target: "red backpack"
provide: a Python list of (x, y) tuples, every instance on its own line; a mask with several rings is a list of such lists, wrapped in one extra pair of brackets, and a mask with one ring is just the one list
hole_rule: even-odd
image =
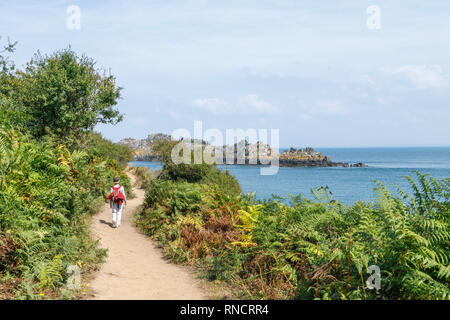
[(123, 193), (119, 190), (123, 187), (119, 185), (117, 188), (113, 186), (112, 188), (113, 190), (110, 195), (109, 195), (107, 199), (111, 199), (115, 202), (119, 202), (120, 206), (125, 199), (125, 195), (124, 197)]

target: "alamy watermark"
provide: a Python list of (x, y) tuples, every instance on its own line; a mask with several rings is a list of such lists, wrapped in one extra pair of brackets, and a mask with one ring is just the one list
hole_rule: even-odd
[(377, 5), (371, 5), (367, 8), (366, 13), (369, 15), (366, 21), (367, 28), (371, 30), (374, 30), (381, 29), (381, 10), (379, 6)]
[[(366, 24), (367, 28), (371, 30), (376, 30), (381, 29), (381, 10), (380, 6), (376, 5), (369, 5), (366, 10), (366, 14), (370, 16), (367, 17)], [(69, 30), (77, 30), (81, 29), (81, 8), (76, 5), (71, 5), (67, 7), (66, 12), (68, 15), (66, 25)]]
[(381, 289), (381, 273), (380, 268), (376, 265), (372, 265), (367, 268), (367, 273), (371, 276), (366, 280), (366, 284), (368, 289), (376, 289), (377, 291)]
[[(371, 30), (376, 30), (381, 29), (381, 8), (377, 5), (369, 5), (366, 10), (366, 14), (370, 16), (367, 17), (366, 24), (367, 28)], [(66, 25), (69, 30), (77, 30), (81, 29), (81, 8), (76, 5), (71, 5), (67, 7), (66, 12), (69, 16), (67, 18)]]
[(79, 6), (75, 5), (70, 5), (72, 6), (68, 6), (66, 11), (69, 16), (68, 15), (66, 24), (68, 29), (71, 30), (77, 29), (77, 30), (81, 29), (81, 10)]
[(79, 267), (75, 265), (69, 265), (67, 269), (67, 274), (68, 272), (69, 276), (66, 283), (68, 288), (71, 290), (75, 290), (76, 291), (81, 289), (81, 272)]
[(202, 121), (194, 121), (194, 135), (188, 129), (182, 128), (175, 130), (172, 134), (172, 138), (179, 141), (172, 150), (171, 155), (172, 161), (176, 164), (199, 164), (203, 163), (212, 164), (244, 164), (261, 165), (260, 172), (261, 175), (274, 175), (278, 173), (279, 167), (279, 129), (270, 129), (270, 140), (269, 138), (269, 129), (225, 129), (225, 135), (218, 129), (212, 128), (203, 132), (203, 125)]

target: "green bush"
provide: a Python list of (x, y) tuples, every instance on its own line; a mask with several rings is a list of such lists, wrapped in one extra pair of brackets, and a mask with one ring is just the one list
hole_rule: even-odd
[(162, 141), (153, 147), (154, 153), (160, 155), (164, 161), (164, 165), (158, 178), (162, 180), (181, 181), (204, 184), (211, 186), (217, 186), (222, 189), (222, 191), (231, 195), (239, 195), (241, 191), (238, 181), (227, 171), (224, 173), (215, 166), (206, 163), (196, 164), (194, 162), (194, 155), (192, 151), (190, 155), (191, 159), (191, 164), (187, 164), (183, 163), (179, 164), (175, 164), (172, 160), (171, 155), (172, 150), (178, 142), (176, 141)]
[(137, 184), (139, 184), (141, 189), (147, 189), (149, 186), (152, 180), (156, 179), (159, 176), (160, 172), (159, 170), (153, 170), (149, 168), (145, 167), (132, 167), (131, 170), (136, 176), (138, 180)]
[[(96, 213), (109, 193), (114, 176), (119, 176), (122, 184), (126, 187), (129, 198), (133, 197), (130, 181), (122, 168), (130, 158), (131, 152), (128, 148), (111, 143), (91, 131), (97, 123), (117, 123), (122, 117), (114, 107), (120, 96), (120, 88), (116, 86), (114, 76), (104, 74), (95, 68), (95, 62), (84, 56), (79, 57), (69, 49), (48, 56), (36, 55), (27, 65), (25, 70), (15, 70), (13, 62), (0, 54), (0, 298), (23, 299), (72, 298), (80, 294), (65, 287), (68, 275), (66, 271), (68, 266), (77, 265), (83, 273), (94, 269), (106, 254), (104, 250), (99, 250), (89, 231), (89, 214)], [(2, 52), (12, 52), (15, 44), (10, 44)]]
[[(105, 252), (96, 248), (96, 244), (91, 238), (88, 227), (88, 213), (94, 214), (104, 202), (105, 196), (109, 193), (112, 177), (118, 175), (122, 177), (124, 185), (129, 185), (129, 181), (120, 166), (113, 160), (104, 161), (91, 156), (84, 152), (76, 151), (71, 152), (62, 145), (55, 148), (52, 143), (38, 142), (13, 130), (0, 128), (0, 238), (6, 241), (6, 247), (13, 248), (0, 256), (0, 289), (0, 296), (12, 298), (26, 298), (59, 297), (64, 291), (64, 285), (68, 275), (65, 271), (69, 265), (79, 265), (83, 271), (89, 271), (104, 257)], [(8, 280), (20, 283), (19, 287), (8, 286)]]
[[(346, 206), (332, 199), (328, 190), (324, 188), (313, 190), (316, 200), (309, 200), (301, 195), (292, 198), (290, 203), (280, 202), (274, 198), (256, 202), (251, 197), (225, 192), (218, 184), (192, 183), (180, 180), (153, 180), (148, 187), (144, 207), (138, 215), (138, 225), (148, 234), (160, 242), (168, 255), (173, 261), (192, 264), (201, 267), (208, 279), (224, 282), (230, 286), (237, 297), (255, 299), (450, 299), (449, 282), (450, 278), (449, 257), (450, 179), (438, 180), (417, 173), (418, 183), (408, 177), (413, 191), (412, 195), (400, 190), (401, 197), (395, 197), (380, 183), (376, 190), (378, 197), (375, 203), (358, 202), (351, 206)], [(377, 265), (381, 271), (381, 291), (370, 290), (365, 283), (368, 277), (367, 268), (371, 265)]]
[(234, 177), (227, 171), (224, 173), (215, 167), (204, 163), (202, 164), (182, 164), (166, 163), (163, 167), (159, 176), (159, 179), (163, 180), (178, 181), (183, 181), (191, 183), (198, 183), (213, 186), (217, 186), (227, 193), (236, 195), (240, 193), (241, 189), (239, 184), (235, 177)]
[(200, 183), (206, 184), (210, 186), (216, 186), (220, 188), (224, 192), (231, 195), (239, 195), (241, 192), (241, 188), (238, 181), (234, 176), (230, 174), (227, 169), (224, 173), (219, 169), (215, 167), (210, 167), (206, 174), (202, 178), (199, 182)]
[(87, 136), (84, 142), (85, 146), (84, 150), (89, 154), (95, 157), (114, 160), (116, 161), (123, 167), (127, 166), (128, 162), (132, 161), (133, 157), (133, 150), (127, 146), (114, 143), (102, 137), (101, 133), (90, 132)]
[(49, 55), (43, 55), (38, 52), (27, 64), (24, 70), (18, 70), (14, 73), (4, 73), (0, 78), (0, 94), (14, 100), (19, 110), (30, 116), (27, 122), (28, 131), (37, 138), (48, 135), (53, 135), (59, 138), (66, 145), (72, 149), (76, 148), (79, 140), (83, 138), (85, 133), (91, 131), (98, 123), (113, 124), (121, 121), (123, 117), (115, 107), (120, 96), (121, 87), (117, 87), (115, 77), (102, 70), (97, 69), (95, 61), (83, 55), (79, 57), (71, 48), (59, 51)]

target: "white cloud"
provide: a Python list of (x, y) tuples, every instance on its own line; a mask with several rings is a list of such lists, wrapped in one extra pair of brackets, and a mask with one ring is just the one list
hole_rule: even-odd
[(449, 82), (449, 76), (444, 73), (440, 65), (432, 65), (428, 66), (424, 65), (409, 65), (393, 68), (387, 68), (383, 69), (384, 72), (395, 76), (400, 76), (404, 78), (410, 82), (413, 86), (419, 89), (434, 88), (440, 88), (448, 86)]
[(195, 106), (201, 109), (209, 112), (216, 115), (224, 114), (228, 112), (227, 107), (228, 104), (224, 101), (223, 101), (218, 98), (205, 98), (203, 99), (194, 99), (193, 102), (194, 106)]
[(249, 94), (243, 97), (239, 97), (236, 104), (231, 104), (218, 98), (199, 98), (192, 101), (193, 105), (198, 108), (206, 111), (211, 113), (215, 115), (232, 114), (247, 114), (251, 113), (260, 114), (274, 114), (278, 112), (278, 109), (268, 102), (261, 100), (257, 95), (253, 94)]
[(248, 94), (247, 96), (243, 97), (240, 98), (238, 104), (243, 111), (246, 112), (252, 112), (264, 114), (274, 114), (278, 112), (278, 109), (271, 104), (260, 99), (259, 99), (257, 95), (253, 94)]

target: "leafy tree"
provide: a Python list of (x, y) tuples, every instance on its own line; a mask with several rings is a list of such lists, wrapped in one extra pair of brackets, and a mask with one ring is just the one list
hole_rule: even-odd
[(180, 142), (176, 141), (161, 141), (153, 147), (153, 152), (161, 157), (164, 163), (164, 165), (158, 178), (162, 180), (185, 181), (192, 183), (200, 183), (212, 186), (216, 185), (226, 193), (235, 195), (240, 194), (241, 190), (239, 183), (227, 170), (223, 172), (214, 165), (208, 164), (204, 162), (197, 164), (194, 163), (194, 154), (191, 150), (191, 163), (187, 164), (183, 163), (179, 164), (174, 163), (171, 157), (172, 149)]
[(11, 86), (15, 81), (16, 79), (13, 73), (15, 66), (13, 62), (7, 55), (14, 52), (17, 42), (11, 42), (8, 37), (7, 42), (0, 51), (0, 126), (10, 128), (18, 129), (23, 131), (26, 124), (31, 118), (31, 117), (18, 108), (18, 103), (4, 94), (11, 90)]
[(10, 98), (0, 98), (0, 126), (6, 128), (14, 128), (24, 133), (26, 132), (26, 124), (30, 121), (31, 117), (17, 107), (17, 103)]
[[(97, 247), (89, 233), (88, 216), (98, 211), (108, 193), (113, 177), (119, 176), (123, 185), (127, 188), (129, 197), (133, 197), (129, 179), (118, 162), (125, 164), (131, 156), (131, 150), (124, 146), (117, 146), (91, 130), (98, 123), (116, 123), (123, 117), (113, 108), (120, 96), (120, 88), (116, 88), (115, 77), (103, 75), (96, 69), (93, 61), (85, 57), (78, 57), (69, 49), (47, 56), (37, 54), (24, 71), (16, 71), (13, 62), (3, 54), (13, 52), (15, 44), (8, 43), (0, 53), (0, 299), (17, 299), (74, 298), (79, 292), (66, 290), (67, 266), (77, 264), (83, 273), (91, 270), (104, 256), (105, 252)], [(64, 144), (71, 146), (71, 151)]]
[(55, 135), (70, 145), (79, 140), (87, 132), (92, 130), (97, 123), (115, 124), (121, 121), (123, 116), (114, 107), (120, 97), (121, 88), (117, 86), (115, 76), (107, 75), (105, 71), (97, 68), (94, 60), (83, 55), (79, 56), (69, 48), (49, 55), (43, 55), (38, 52), (27, 65), (24, 71), (18, 71), (13, 79), (9, 79), (8, 83), (10, 90), (6, 94), (14, 99), (23, 111), (31, 116), (32, 120), (28, 122), (29, 129), (36, 138), (46, 135)]
[(87, 145), (86, 148), (87, 153), (99, 158), (104, 158), (108, 159), (115, 160), (120, 164), (125, 167), (133, 158), (133, 151), (130, 147), (112, 142), (102, 137), (100, 133), (93, 132), (88, 135), (86, 142)]
[[(11, 42), (9, 38), (7, 40), (7, 44), (2, 47), (4, 48), (0, 50), (0, 68), (2, 73), (6, 73), (12, 71), (14, 68), (14, 64), (10, 61), (9, 57), (5, 57), (4, 54), (6, 53), (10, 53), (14, 52), (17, 42)], [(0, 39), (1, 41), (1, 36)]]
[(152, 150), (154, 154), (160, 157), (164, 163), (172, 162), (171, 155), (172, 150), (178, 143), (178, 141), (160, 140), (162, 141), (160, 141), (154, 145)]

